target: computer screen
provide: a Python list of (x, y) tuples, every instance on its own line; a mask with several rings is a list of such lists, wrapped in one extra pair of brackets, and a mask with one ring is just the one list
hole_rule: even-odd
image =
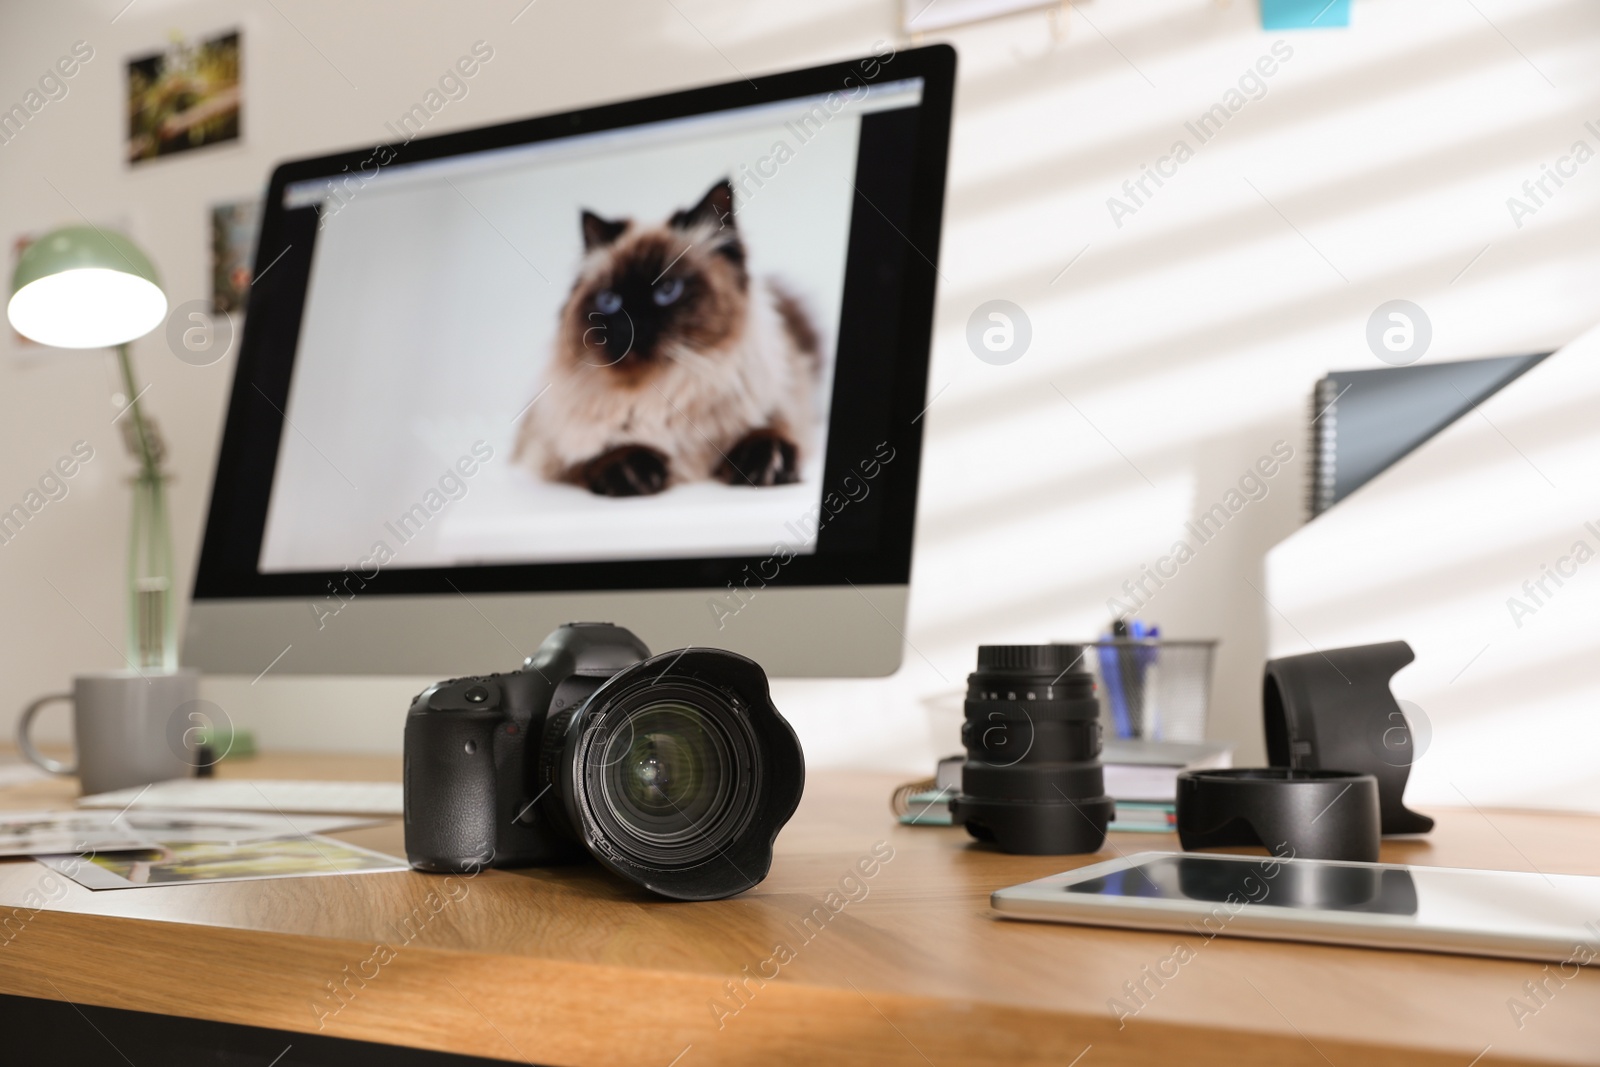
[[(270, 184), (250, 303), (197, 579), (184, 657), (211, 671), (245, 671), (280, 637), (302, 637), (279, 671), (449, 670), (440, 648), (471, 658), (452, 635), (463, 606), (515, 629), (518, 649), (573, 610), (642, 625), (652, 643), (768, 648), (788, 636), (794, 673), (862, 673), (863, 653), (806, 640), (794, 625), (822, 609), (858, 631), (870, 623), (860, 604), (880, 615), (873, 674), (898, 662), (920, 442), (954, 57), (945, 47), (895, 53), (886, 47), (859, 61), (281, 165)], [(816, 595), (831, 588), (860, 603), (829, 608)]]

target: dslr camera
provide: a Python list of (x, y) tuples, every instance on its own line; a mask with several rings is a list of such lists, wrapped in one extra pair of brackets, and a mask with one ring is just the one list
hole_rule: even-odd
[(404, 831), (408, 861), (419, 870), (444, 873), (530, 866), (591, 856), (615, 873), (669, 899), (708, 900), (731, 896), (757, 885), (770, 870), (775, 837), (797, 808), (805, 777), (798, 738), (771, 701), (766, 675), (758, 664), (733, 652), (692, 647), (654, 657), (634, 633), (609, 623), (578, 622), (557, 628), (518, 671), (443, 681), (420, 693), (409, 710), (404, 732)]

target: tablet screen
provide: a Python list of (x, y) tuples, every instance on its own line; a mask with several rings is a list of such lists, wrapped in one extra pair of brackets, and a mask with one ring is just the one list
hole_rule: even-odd
[(1164, 856), (1064, 887), (1069, 893), (1222, 903), (1241, 902), (1276, 907), (1329, 911), (1373, 912), (1395, 915), (1416, 915), (1418, 910), (1417, 885), (1410, 870), (1400, 867), (1363, 867), (1305, 861), (1292, 864), (1268, 857), (1255, 861), (1205, 856)]
[(1313, 859), (1144, 852), (1000, 890), (992, 897), (996, 909), (1017, 917), (1108, 925), (1127, 925), (1245, 936), (1287, 937), (1391, 947), (1410, 947), (1563, 960), (1578, 965), (1600, 964), (1600, 876), (1328, 861)]

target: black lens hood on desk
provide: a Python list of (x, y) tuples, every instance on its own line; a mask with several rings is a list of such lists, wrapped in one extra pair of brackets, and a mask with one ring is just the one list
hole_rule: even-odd
[(1184, 850), (1260, 845), (1279, 857), (1374, 862), (1379, 858), (1380, 827), (1378, 782), (1372, 775), (1345, 771), (1305, 771), (1278, 768), (1185, 771), (1178, 776), (1176, 803), (1177, 832)]
[(1382, 834), (1424, 833), (1432, 829), (1433, 819), (1407, 809), (1402, 802), (1412, 762), (1416, 759), (1416, 737), (1389, 687), (1392, 676), (1416, 658), (1406, 641), (1334, 649), (1272, 660), (1265, 667), (1263, 698), (1265, 736), (1269, 765), (1282, 769), (1359, 771), (1375, 777), (1378, 786)]

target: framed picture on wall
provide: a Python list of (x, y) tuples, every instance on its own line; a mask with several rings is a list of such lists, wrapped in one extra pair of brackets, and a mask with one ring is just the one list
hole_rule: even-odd
[(213, 311), (220, 313), (244, 312), (247, 301), (262, 201), (253, 199), (214, 205), (211, 209), (211, 266)]
[(240, 75), (241, 32), (234, 30), (193, 43), (175, 36), (166, 50), (132, 59), (127, 62), (128, 161), (133, 165), (152, 159), (240, 139), (242, 90)]

